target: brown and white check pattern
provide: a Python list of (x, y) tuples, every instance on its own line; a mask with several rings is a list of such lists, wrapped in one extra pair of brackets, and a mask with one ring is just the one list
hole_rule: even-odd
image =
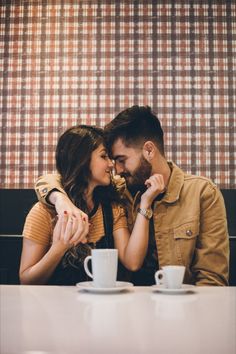
[(64, 0), (56, 1), (2, 1), (0, 7), (0, 60), (1, 152), (1, 188), (32, 188), (36, 178), (40, 175), (54, 170), (54, 150), (59, 134), (73, 124), (80, 123), (95, 124), (101, 126), (108, 122), (120, 111), (133, 104), (150, 105), (158, 115), (165, 131), (166, 153), (186, 171), (211, 177), (221, 188), (236, 188), (235, 106), (236, 88), (235, 75), (236, 65), (236, 6), (234, 1), (191, 1), (175, 0), (149, 1)]

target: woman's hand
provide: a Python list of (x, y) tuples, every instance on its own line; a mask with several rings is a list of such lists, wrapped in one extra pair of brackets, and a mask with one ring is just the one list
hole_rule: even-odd
[(165, 187), (163, 175), (159, 174), (154, 174), (145, 181), (145, 185), (147, 186), (147, 190), (143, 193), (141, 197), (141, 201), (140, 206), (144, 208), (149, 208), (156, 197), (165, 190)]
[(58, 216), (58, 220), (54, 229), (53, 234), (53, 240), (52, 245), (57, 246), (66, 251), (70, 248), (79, 244), (80, 243), (86, 243), (87, 239), (86, 237), (89, 231), (89, 224), (83, 218), (79, 212), (76, 217), (68, 215), (67, 211), (62, 212), (64, 213)]

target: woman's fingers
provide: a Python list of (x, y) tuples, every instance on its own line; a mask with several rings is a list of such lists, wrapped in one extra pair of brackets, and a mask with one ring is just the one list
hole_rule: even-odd
[(66, 244), (70, 244), (71, 237), (73, 236), (73, 221), (74, 223), (73, 217), (68, 217), (66, 223), (66, 225), (64, 231), (61, 235), (62, 235), (61, 240)]
[(60, 240), (61, 234), (61, 218), (60, 218), (57, 216), (56, 215), (57, 220), (53, 231), (53, 241), (57, 241)]
[(78, 241), (82, 243), (83, 243), (83, 244), (88, 242), (88, 238), (87, 238), (89, 231), (89, 225), (88, 221), (86, 224), (84, 221), (84, 230), (81, 235)]
[(149, 188), (152, 187), (152, 188), (160, 191), (161, 192), (165, 187), (163, 176), (158, 174), (154, 174), (145, 181), (145, 185)]
[(165, 185), (163, 176), (159, 174), (155, 174), (151, 176), (145, 181), (145, 185), (147, 186), (147, 189), (145, 193), (143, 194), (142, 199), (146, 199), (150, 202), (152, 202), (155, 198), (156, 197), (165, 190)]
[(77, 215), (77, 217), (68, 215), (67, 211), (64, 211), (64, 213), (58, 216), (58, 220), (54, 228), (53, 235), (53, 242), (59, 241), (68, 246), (69, 248), (78, 244), (81, 242), (83, 243), (87, 243), (87, 237), (89, 230), (89, 226), (88, 217), (84, 218), (81, 213)]
[(68, 215), (67, 211), (64, 211), (62, 215), (59, 216), (59, 219), (61, 219), (61, 233), (60, 238), (63, 239), (64, 239), (64, 235), (66, 230), (66, 228), (68, 221)]

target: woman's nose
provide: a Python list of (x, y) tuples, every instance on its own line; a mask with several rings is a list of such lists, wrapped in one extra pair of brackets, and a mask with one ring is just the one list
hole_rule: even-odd
[(108, 159), (108, 164), (109, 168), (112, 168), (110, 169), (114, 168), (114, 164), (112, 160), (110, 159)]

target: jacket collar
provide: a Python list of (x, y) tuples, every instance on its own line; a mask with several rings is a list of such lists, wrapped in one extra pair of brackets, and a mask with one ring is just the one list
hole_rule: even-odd
[[(184, 183), (184, 173), (176, 164), (171, 161), (168, 161), (168, 164), (171, 170), (171, 173), (169, 181), (166, 192), (162, 200), (157, 202), (158, 203), (167, 202), (165, 203), (170, 203), (170, 204), (175, 202), (179, 199), (180, 193)], [(133, 198), (127, 188), (123, 188), (125, 189), (123, 193), (129, 201), (133, 206), (134, 210), (138, 204), (140, 200), (141, 193), (137, 192), (135, 196)]]
[(173, 203), (177, 201), (179, 199), (180, 193), (184, 183), (184, 172), (175, 164), (171, 161), (168, 161), (168, 164), (171, 169), (171, 174), (167, 188), (167, 190), (163, 199), (162, 198), (162, 202)]

